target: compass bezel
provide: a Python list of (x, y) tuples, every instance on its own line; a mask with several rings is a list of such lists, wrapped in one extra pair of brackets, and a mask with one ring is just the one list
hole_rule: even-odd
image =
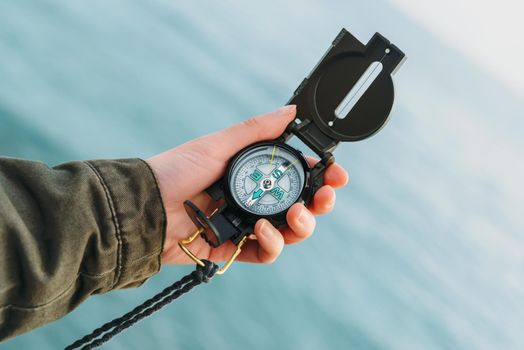
[[(224, 199), (230, 208), (234, 208), (237, 213), (253, 224), (260, 218), (267, 218), (276, 228), (281, 227), (286, 225), (286, 214), (289, 208), (294, 204), (298, 202), (303, 203), (306, 205), (310, 202), (312, 194), (311, 177), (311, 168), (304, 156), (299, 150), (285, 143), (276, 141), (263, 141), (248, 146), (237, 153), (230, 161), (223, 177)], [(236, 200), (232, 192), (231, 183), (233, 171), (244, 154), (260, 147), (274, 146), (275, 145), (287, 151), (297, 158), (301, 163), (304, 170), (304, 183), (297, 199), (292, 204), (281, 211), (270, 215), (260, 215), (249, 211), (243, 208)]]

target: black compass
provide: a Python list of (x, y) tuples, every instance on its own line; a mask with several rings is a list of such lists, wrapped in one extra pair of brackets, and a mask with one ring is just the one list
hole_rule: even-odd
[[(185, 245), (200, 235), (214, 248), (229, 240), (238, 246), (237, 251), (230, 261), (237, 255), (247, 236), (252, 233), (257, 219), (265, 218), (278, 228), (286, 225), (286, 212), (293, 204), (299, 202), (308, 205), (322, 184), (324, 171), (334, 160), (333, 152), (340, 141), (358, 141), (373, 135), (385, 125), (393, 105), (394, 95), (392, 75), (404, 59), (404, 53), (377, 32), (365, 46), (343, 28), (315, 68), (300, 84), (287, 104), (297, 105), (297, 117), (288, 126), (283, 134), (275, 140), (253, 144), (238, 152), (230, 161), (223, 177), (206, 190), (212, 198), (223, 203), (214, 213), (207, 215), (189, 200), (185, 202), (186, 211), (197, 227), (197, 231), (189, 238), (180, 242), (180, 247), (198, 263), (199, 259), (190, 252)], [(302, 153), (286, 142), (294, 135), (321, 158), (314, 167), (310, 167)]]

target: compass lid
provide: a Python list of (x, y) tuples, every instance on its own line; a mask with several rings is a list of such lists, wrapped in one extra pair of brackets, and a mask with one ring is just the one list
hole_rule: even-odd
[(405, 57), (404, 53), (377, 32), (365, 46), (346, 30), (342, 29), (324, 56), (309, 75), (299, 86), (288, 103), (297, 105), (297, 121), (293, 132), (319, 154), (323, 151), (334, 149), (339, 141), (357, 141), (367, 138), (380, 130), (387, 120), (393, 104), (394, 94), (392, 75), (399, 68)]

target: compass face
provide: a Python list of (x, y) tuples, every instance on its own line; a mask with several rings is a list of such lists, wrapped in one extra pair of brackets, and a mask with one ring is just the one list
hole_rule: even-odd
[(286, 210), (300, 198), (305, 182), (305, 169), (299, 156), (278, 144), (263, 144), (247, 151), (239, 156), (230, 172), (229, 181), (230, 191), (235, 202), (243, 209), (256, 215), (265, 216), (276, 214)]

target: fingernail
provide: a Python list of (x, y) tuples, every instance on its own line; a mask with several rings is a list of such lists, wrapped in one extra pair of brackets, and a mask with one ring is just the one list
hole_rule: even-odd
[(313, 216), (307, 212), (308, 211), (304, 208), (302, 208), (298, 216), (298, 221), (300, 225), (302, 225), (303, 228), (309, 228), (315, 225), (315, 221)]
[(260, 233), (267, 239), (272, 239), (273, 237), (273, 232), (268, 221), (264, 219), (263, 219), (261, 224), (260, 227)]
[(284, 106), (278, 109), (277, 112), (281, 115), (288, 115), (296, 110), (296, 105), (286, 105), (288, 106)]
[(334, 207), (336, 200), (336, 193), (337, 192), (333, 191), (333, 195), (330, 200), (327, 204), (326, 207), (326, 209), (332, 209)]
[(343, 169), (345, 173), (345, 181), (344, 185), (348, 185), (347, 184), (349, 181), (349, 173), (344, 169)]

